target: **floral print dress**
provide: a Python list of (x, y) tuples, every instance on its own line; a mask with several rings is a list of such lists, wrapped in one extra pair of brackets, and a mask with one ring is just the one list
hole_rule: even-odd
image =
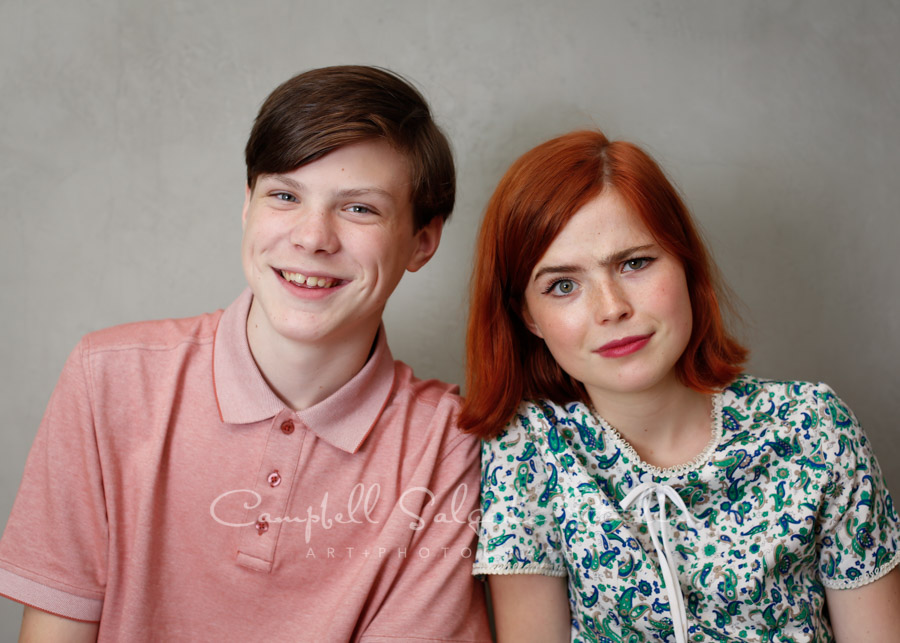
[(482, 446), (482, 524), (473, 574), (543, 574), (568, 578), (572, 641), (675, 641), (680, 618), (689, 641), (829, 641), (833, 639), (825, 608), (825, 587), (841, 589), (860, 586), (883, 576), (899, 562), (900, 525), (877, 462), (856, 418), (827, 385), (763, 380), (744, 375), (713, 399), (713, 438), (699, 457), (684, 465), (663, 470), (643, 462), (619, 434), (582, 403), (523, 402), (501, 435)]

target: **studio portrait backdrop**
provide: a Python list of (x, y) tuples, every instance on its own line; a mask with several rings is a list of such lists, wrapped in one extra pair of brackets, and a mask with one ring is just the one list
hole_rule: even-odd
[[(3, 272), (0, 362), (0, 525), (9, 514), (31, 443), (66, 356), (86, 332), (125, 322), (194, 315), (226, 307), (245, 286), (239, 254), (245, 179), (242, 148), (262, 99), (281, 81), (308, 68), (340, 64), (374, 64), (399, 72), (421, 89), (453, 145), (458, 173), (457, 203), (436, 256), (421, 272), (406, 276), (390, 302), (384, 318), (394, 357), (412, 365), (418, 377), (463, 382), (467, 290), (475, 235), (486, 201), (510, 162), (537, 143), (575, 128), (594, 127), (641, 145), (655, 157), (684, 195), (739, 303), (738, 336), (752, 349), (747, 371), (763, 377), (827, 381), (855, 411), (873, 443), (891, 489), (900, 494), (900, 399), (896, 392), (900, 351), (900, 269), (896, 256), (900, 225), (897, 171), (900, 156), (900, 5), (890, 0), (736, 0), (645, 0), (312, 2), (300, 0), (155, 2), (2, 0), (0, 10), (0, 188)], [(0, 600), (0, 640), (15, 640), (21, 616), (20, 606)]]

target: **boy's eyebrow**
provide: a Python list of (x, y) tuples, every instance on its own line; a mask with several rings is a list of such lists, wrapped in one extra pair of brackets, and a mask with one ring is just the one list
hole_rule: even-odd
[(338, 190), (336, 194), (339, 198), (349, 198), (360, 197), (372, 194), (378, 195), (388, 199), (393, 202), (395, 199), (394, 195), (389, 191), (379, 187), (374, 186), (370, 187), (363, 187)]
[[(379, 195), (392, 201), (396, 200), (394, 195), (389, 191), (377, 186), (361, 187), (338, 190), (335, 194), (339, 198), (351, 198), (365, 196), (371, 194)], [(303, 184), (289, 176), (281, 174), (269, 174), (267, 178), (286, 184), (295, 190), (300, 191), (304, 188)]]
[(299, 191), (304, 186), (292, 178), (286, 175), (280, 174), (269, 174), (261, 176), (261, 180), (272, 180), (280, 182), (286, 184), (292, 188)]
[[(601, 258), (598, 263), (601, 266), (607, 266), (617, 264), (623, 262), (635, 253), (644, 251), (653, 248), (657, 244), (646, 244), (627, 248), (616, 252)], [(582, 265), (566, 264), (564, 265), (554, 265), (544, 266), (535, 273), (533, 281), (536, 281), (545, 274), (574, 273), (582, 270)]]

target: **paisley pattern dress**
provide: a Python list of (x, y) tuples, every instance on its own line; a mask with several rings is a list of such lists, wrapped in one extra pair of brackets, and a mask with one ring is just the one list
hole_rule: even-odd
[[(523, 402), (503, 433), (482, 446), (482, 523), (473, 574), (541, 574), (567, 577), (573, 641), (674, 641), (673, 618), (660, 560), (669, 551), (668, 566), (678, 578), (689, 641), (833, 641), (825, 607), (825, 588), (857, 588), (884, 575), (900, 561), (900, 522), (867, 439), (853, 414), (826, 384), (767, 381), (744, 375), (714, 398), (712, 440), (691, 463), (663, 470), (644, 463), (618, 433), (582, 403)], [(677, 502), (650, 493), (644, 507), (622, 502), (641, 485), (656, 489), (668, 488)], [(653, 544), (654, 537), (666, 541), (663, 552)]]

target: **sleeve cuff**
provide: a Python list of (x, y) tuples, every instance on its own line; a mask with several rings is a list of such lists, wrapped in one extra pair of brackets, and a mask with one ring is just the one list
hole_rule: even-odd
[(888, 561), (875, 570), (854, 579), (829, 579), (823, 578), (820, 574), (819, 579), (826, 588), (839, 590), (850, 589), (854, 589), (871, 583), (879, 579), (895, 568), (900, 562), (900, 551), (894, 553), (893, 557)]
[(70, 619), (86, 622), (99, 622), (103, 603), (102, 599), (91, 599), (65, 592), (25, 578), (10, 572), (4, 569), (0, 569), (0, 595), (34, 608)]
[(533, 565), (522, 565), (512, 566), (508, 564), (498, 563), (489, 564), (485, 563), (474, 563), (472, 573), (474, 575), (502, 575), (531, 574), (558, 577), (565, 577), (568, 575), (565, 567), (543, 564)]

